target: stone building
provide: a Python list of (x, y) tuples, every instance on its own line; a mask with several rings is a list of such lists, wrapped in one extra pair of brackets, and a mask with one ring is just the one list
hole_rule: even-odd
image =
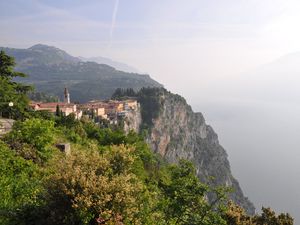
[(42, 102), (33, 102), (35, 101), (30, 102), (30, 106), (33, 110), (38, 111), (47, 111), (52, 113), (56, 113), (58, 107), (60, 111), (61, 111), (63, 115), (67, 116), (73, 113), (77, 119), (80, 119), (82, 115), (82, 111), (79, 109), (77, 109), (77, 105), (73, 103), (70, 103), (70, 95), (67, 88), (65, 88), (64, 93), (64, 102), (50, 102), (46, 103)]

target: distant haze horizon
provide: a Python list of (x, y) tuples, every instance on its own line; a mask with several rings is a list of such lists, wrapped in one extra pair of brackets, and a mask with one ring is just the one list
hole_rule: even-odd
[(300, 158), (299, 150), (300, 142), (298, 135), (300, 131), (300, 106), (299, 102), (300, 96), (300, 91), (298, 87), (300, 71), (300, 54), (298, 52), (285, 55), (269, 63), (261, 65), (247, 73), (242, 74), (233, 81), (222, 81), (222, 84), (215, 84), (217, 95), (211, 84), (204, 91), (199, 90), (199, 96), (187, 96), (188, 100), (195, 111), (201, 111), (209, 124), (213, 126), (219, 137), (220, 142), (227, 151), (233, 174), (239, 180), (244, 193), (255, 205), (258, 213), (262, 206), (271, 207), (278, 212), (288, 212), (295, 217), (295, 225), (300, 219), (299, 215), (300, 207), (300, 192), (298, 191), (300, 170), (299, 162)]

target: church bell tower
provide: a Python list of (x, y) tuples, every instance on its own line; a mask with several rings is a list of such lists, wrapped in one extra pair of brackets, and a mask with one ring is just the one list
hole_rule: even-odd
[(64, 93), (64, 102), (69, 104), (70, 102), (70, 95), (68, 90), (65, 86)]

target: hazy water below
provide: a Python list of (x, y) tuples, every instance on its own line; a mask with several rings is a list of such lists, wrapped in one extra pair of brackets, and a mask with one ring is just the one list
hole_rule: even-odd
[(263, 206), (269, 206), (278, 212), (289, 212), (296, 220), (295, 224), (300, 223), (300, 118), (300, 106), (293, 103), (279, 103), (252, 101), (224, 100), (212, 102), (205, 102), (200, 99), (192, 101), (198, 103), (192, 104), (194, 111), (199, 111), (203, 113), (208, 124), (212, 125), (219, 137), (220, 143), (227, 151), (233, 174), (238, 180), (245, 194), (255, 204), (257, 211)]

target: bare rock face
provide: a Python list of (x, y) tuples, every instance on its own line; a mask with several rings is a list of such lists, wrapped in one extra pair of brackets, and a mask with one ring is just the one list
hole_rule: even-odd
[[(154, 151), (163, 156), (168, 162), (175, 163), (182, 159), (190, 160), (196, 166), (197, 175), (202, 182), (208, 183), (214, 186), (225, 185), (234, 189), (230, 197), (232, 200), (241, 206), (251, 215), (255, 213), (255, 209), (252, 203), (244, 196), (237, 180), (232, 176), (229, 163), (226, 152), (219, 143), (217, 134), (214, 132), (213, 128), (205, 123), (205, 119), (201, 113), (194, 113), (191, 108), (182, 97), (172, 94), (168, 92), (164, 92), (159, 99), (161, 107), (158, 116), (152, 120), (152, 125), (148, 133), (147, 141)], [(139, 124), (139, 116), (135, 115)], [(135, 129), (138, 123), (134, 123)], [(211, 177), (215, 178), (212, 181)]]
[(15, 121), (15, 120), (12, 119), (0, 118), (0, 136), (10, 132), (12, 129), (13, 125)]
[(138, 104), (137, 110), (130, 110), (126, 115), (124, 122), (124, 129), (125, 133), (127, 133), (131, 130), (132, 130), (138, 133), (141, 125), (142, 121), (140, 110), (140, 105)]

